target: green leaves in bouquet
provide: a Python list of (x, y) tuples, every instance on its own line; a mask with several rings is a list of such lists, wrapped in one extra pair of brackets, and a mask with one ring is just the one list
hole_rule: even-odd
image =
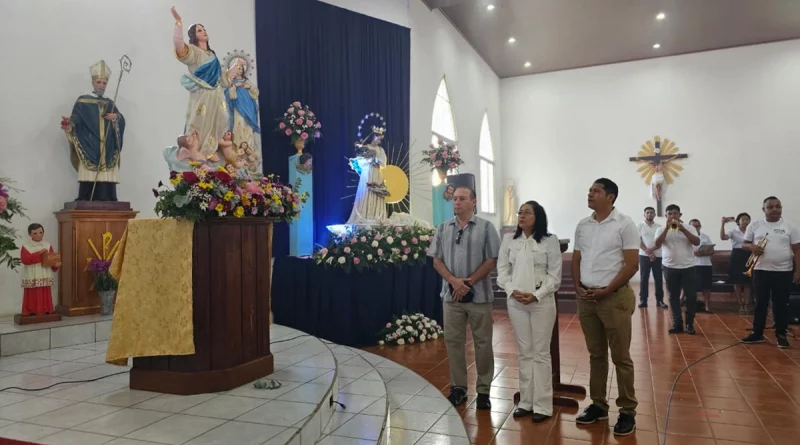
[(0, 246), (0, 265), (14, 270), (21, 265), (21, 260), (10, 253), (19, 249), (16, 242), (19, 235), (16, 229), (9, 224), (3, 224), (11, 222), (12, 217), (17, 216), (27, 218), (25, 211), (27, 210), (13, 194), (21, 192), (22, 191), (10, 185), (14, 183), (10, 178), (0, 177), (0, 197), (5, 200), (5, 207), (0, 213)]
[(347, 274), (353, 269), (359, 272), (366, 270), (380, 270), (386, 267), (393, 266), (399, 268), (405, 265), (424, 264), (427, 260), (427, 253), (433, 234), (433, 229), (419, 226), (406, 226), (400, 227), (380, 226), (378, 227), (360, 227), (346, 234), (333, 236), (327, 247), (318, 250), (314, 255), (315, 263), (328, 267), (342, 268)]

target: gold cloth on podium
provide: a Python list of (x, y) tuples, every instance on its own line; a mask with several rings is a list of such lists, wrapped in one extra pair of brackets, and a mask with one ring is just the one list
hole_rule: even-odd
[(119, 280), (113, 319), (106, 359), (108, 364), (125, 365), (128, 358), (135, 357), (194, 354), (192, 288), (193, 223), (171, 219), (142, 219), (129, 221), (111, 266), (111, 274)]

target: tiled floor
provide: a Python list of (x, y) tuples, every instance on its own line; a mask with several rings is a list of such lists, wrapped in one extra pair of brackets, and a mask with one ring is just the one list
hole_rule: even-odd
[[(494, 313), (495, 378), (492, 390), (492, 412), (474, 410), (474, 387), (470, 387), (470, 400), (457, 410), (465, 424), (470, 441), (476, 445), (545, 444), (549, 445), (624, 444), (658, 445), (664, 437), (664, 421), (669, 393), (673, 381), (683, 367), (706, 354), (738, 342), (747, 332), (751, 319), (732, 314), (699, 314), (696, 322), (697, 336), (667, 335), (670, 324), (669, 311), (654, 309), (645, 310), (637, 310), (633, 317), (633, 342), (631, 351), (635, 364), (635, 385), (639, 402), (636, 434), (625, 438), (615, 438), (608, 427), (615, 422), (616, 412), (607, 423), (579, 428), (574, 421), (577, 411), (558, 408), (555, 416), (546, 423), (535, 425), (529, 419), (516, 421), (509, 415), (513, 408), (512, 398), (518, 387), (517, 349), (506, 311), (500, 310)], [(779, 350), (774, 343), (774, 332), (767, 332), (770, 343), (748, 346), (736, 346), (702, 362), (681, 377), (673, 397), (666, 442), (673, 445), (735, 445), (739, 444), (800, 445), (800, 382), (800, 341), (792, 339), (793, 349)], [(366, 349), (404, 365), (420, 374), (443, 393), (447, 392), (449, 374), (444, 341), (411, 346), (370, 348)], [(588, 393), (589, 371), (588, 355), (579, 322), (575, 314), (560, 314), (562, 382), (586, 386)], [(609, 378), (609, 396), (613, 410), (617, 387), (613, 370)], [(468, 369), (472, 385), (475, 379), (474, 361)], [(588, 397), (580, 402), (581, 409), (590, 403)], [(468, 345), (468, 358), (475, 359)]]

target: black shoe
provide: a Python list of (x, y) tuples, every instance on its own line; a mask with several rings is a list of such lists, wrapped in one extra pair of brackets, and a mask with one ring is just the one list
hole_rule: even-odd
[(476, 408), (479, 410), (490, 410), (491, 408), (490, 395), (488, 394), (478, 394), (476, 402)]
[(513, 417), (516, 418), (520, 418), (529, 416), (533, 415), (533, 411), (520, 408), (517, 408), (513, 413)]
[(684, 332), (683, 328), (679, 327), (673, 327), (668, 330), (669, 335), (670, 334), (680, 334), (684, 333)]
[(790, 346), (788, 341), (785, 335), (777, 335), (776, 338), (777, 344), (780, 349), (788, 349)]
[(741, 340), (742, 343), (747, 344), (752, 344), (761, 343), (765, 342), (765, 339), (763, 335), (758, 335), (754, 333), (751, 333), (751, 334)]
[(551, 418), (551, 416), (543, 415), (545, 414), (534, 413), (532, 417), (532, 421), (535, 423), (540, 423), (545, 421)]
[(638, 305), (638, 308), (646, 308), (649, 306), (645, 303), (642, 303)]
[(628, 414), (620, 413), (618, 417), (618, 421), (614, 427), (614, 435), (621, 436), (626, 436), (632, 434), (635, 430), (636, 426), (634, 417)]
[(608, 412), (603, 410), (595, 405), (593, 404), (585, 409), (581, 415), (576, 418), (576, 423), (586, 425), (595, 423), (599, 420), (603, 420), (608, 419)]
[(686, 333), (690, 335), (695, 335), (696, 333), (693, 327), (693, 325), (687, 325), (686, 329)]
[(449, 397), (448, 395), (448, 399), (453, 406), (459, 406), (467, 400), (466, 392), (464, 389), (457, 387), (452, 388)]
[(657, 305), (659, 308), (664, 309), (668, 309), (668, 306), (663, 302), (658, 302)]

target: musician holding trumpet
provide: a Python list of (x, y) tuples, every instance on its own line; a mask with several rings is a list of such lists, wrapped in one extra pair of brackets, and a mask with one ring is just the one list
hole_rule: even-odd
[(755, 300), (755, 309), (752, 333), (741, 341), (747, 344), (765, 342), (764, 334), (768, 307), (771, 298), (776, 332), (776, 340), (778, 347), (784, 349), (790, 347), (786, 335), (788, 320), (788, 303), (792, 282), (800, 284), (800, 232), (795, 225), (782, 219), (782, 205), (778, 198), (771, 196), (764, 200), (762, 208), (766, 219), (752, 222), (747, 228), (744, 239), (743, 247), (752, 253), (748, 261), (746, 274), (752, 274)]

